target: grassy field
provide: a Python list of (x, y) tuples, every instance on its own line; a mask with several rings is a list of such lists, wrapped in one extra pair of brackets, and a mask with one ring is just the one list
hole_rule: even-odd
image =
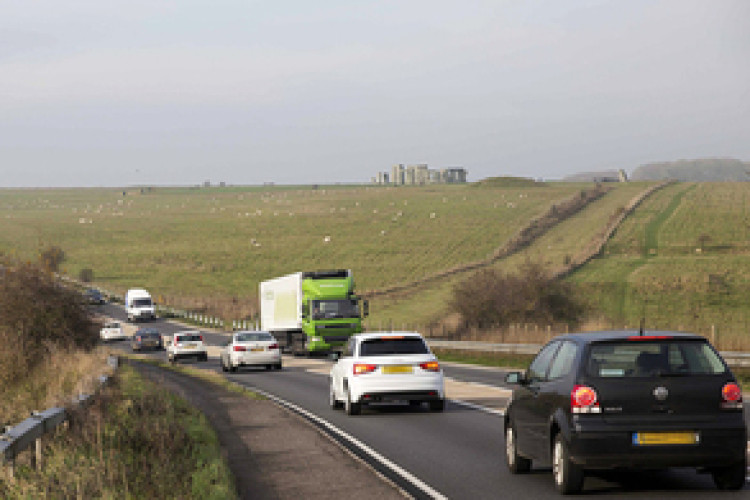
[(614, 324), (634, 326), (645, 316), (647, 328), (675, 329), (698, 332), (715, 339), (723, 349), (749, 349), (748, 322), (750, 318), (750, 242), (748, 235), (750, 220), (746, 204), (750, 193), (750, 186), (746, 183), (680, 183), (666, 188), (647, 201), (624, 223), (605, 249), (603, 258), (597, 259), (571, 277), (593, 296), (595, 307)]
[[(572, 196), (589, 185), (560, 183), (513, 183), (503, 180), (476, 185), (409, 187), (341, 186), (300, 187), (164, 188), (122, 191), (111, 189), (50, 190), (5, 190), (0, 192), (0, 251), (34, 260), (41, 248), (55, 244), (66, 250), (65, 272), (74, 277), (84, 268), (92, 268), (97, 283), (119, 292), (135, 285), (144, 286), (170, 304), (205, 308), (229, 318), (256, 314), (257, 282), (301, 269), (352, 268), (360, 291), (375, 290), (417, 279), (461, 264), (486, 258), (551, 205)], [(746, 183), (676, 183), (656, 193), (627, 218), (599, 257), (566, 279), (578, 284), (591, 309), (590, 324), (599, 327), (635, 327), (645, 315), (647, 327), (696, 331), (717, 338), (725, 349), (746, 346), (750, 282), (750, 224), (747, 202), (750, 189)], [(553, 228), (521, 252), (492, 264), (499, 270), (514, 271), (527, 259), (541, 261), (551, 269), (562, 267), (604, 228), (614, 215), (650, 183), (612, 184), (612, 191), (576, 215)], [(453, 284), (472, 275), (469, 271), (397, 295), (373, 299), (368, 327), (418, 327), (444, 321)]]
[(123, 191), (100, 189), (78, 190), (3, 190), (0, 205), (0, 249), (26, 259), (35, 259), (40, 248), (56, 244), (66, 252), (65, 272), (75, 277), (83, 268), (92, 268), (96, 281), (121, 292), (134, 285), (147, 287), (156, 295), (173, 302), (196, 300), (232, 300), (255, 305), (258, 281), (300, 270), (336, 268), (353, 268), (359, 290), (370, 290), (418, 278), (466, 262), (485, 258), (530, 220), (545, 211), (549, 205), (572, 196), (583, 186), (562, 183), (528, 187), (477, 187), (470, 185), (409, 188), (368, 187), (306, 188), (253, 188), (167, 189)]

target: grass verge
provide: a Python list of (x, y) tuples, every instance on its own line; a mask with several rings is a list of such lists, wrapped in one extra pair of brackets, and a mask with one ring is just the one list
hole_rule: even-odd
[(433, 353), (442, 361), (494, 367), (518, 369), (526, 369), (535, 355), (520, 354), (500, 352), (489, 352), (473, 351), (439, 348), (432, 348)]
[(74, 414), (68, 432), (56, 432), (45, 445), (43, 470), (39, 472), (18, 460), (14, 485), (0, 483), (0, 498), (179, 498), (224, 499), (236, 498), (234, 483), (228, 467), (223, 459), (216, 435), (204, 416), (185, 401), (143, 378), (131, 367), (123, 366), (90, 406)]

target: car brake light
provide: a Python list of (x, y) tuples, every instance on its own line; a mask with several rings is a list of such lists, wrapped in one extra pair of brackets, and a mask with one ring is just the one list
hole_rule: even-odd
[(436, 361), (431, 361), (423, 363), (422, 364), (421, 362), (419, 366), (424, 370), (429, 371), (436, 372), (440, 371), (439, 363)]
[(575, 385), (571, 393), (571, 412), (576, 414), (587, 413), (601, 413), (601, 409), (599, 405), (597, 393), (593, 388), (581, 385)]
[(269, 350), (278, 349), (278, 347), (279, 347), (277, 343), (275, 343), (268, 346), (268, 348)]
[(243, 346), (235, 345), (234, 347), (233, 345), (233, 350), (236, 351), (246, 351), (246, 348)]
[(647, 341), (652, 340), (660, 340), (671, 339), (674, 337), (670, 336), (630, 336), (627, 340), (636, 341), (643, 340)]
[(199, 339), (202, 343), (203, 341), (203, 336), (201, 335), (200, 334)]
[(362, 364), (358, 363), (353, 365), (353, 375), (365, 374), (370, 373), (376, 370), (377, 365), (371, 364)]
[(742, 409), (742, 403), (743, 399), (741, 390), (738, 384), (732, 382), (724, 385), (722, 389), (722, 400), (721, 407), (725, 409)]

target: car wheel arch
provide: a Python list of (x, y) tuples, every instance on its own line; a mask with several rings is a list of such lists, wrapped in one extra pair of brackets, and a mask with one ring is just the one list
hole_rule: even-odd
[(551, 415), (548, 428), (549, 429), (548, 438), (548, 446), (547, 448), (549, 455), (548, 459), (552, 457), (552, 450), (554, 445), (554, 441), (557, 434), (562, 434), (563, 439), (569, 444), (571, 440), (571, 428), (569, 419), (565, 412), (560, 409), (558, 409), (555, 413)]

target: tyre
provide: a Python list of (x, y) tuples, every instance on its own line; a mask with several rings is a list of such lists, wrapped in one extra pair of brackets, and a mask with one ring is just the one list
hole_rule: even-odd
[(228, 372), (228, 369), (225, 363), (223, 358), (221, 358), (220, 365), (221, 363), (221, 368), (223, 372)]
[(333, 382), (331, 381), (329, 385), (329, 404), (330, 408), (334, 409), (339, 409), (342, 407), (342, 403), (337, 400), (336, 400), (333, 386)]
[(430, 411), (435, 412), (440, 412), (444, 411), (445, 403), (444, 399), (441, 399), (437, 400), (429, 401), (429, 405)]
[(714, 483), (719, 490), (738, 490), (742, 488), (746, 481), (746, 473), (747, 465), (745, 459), (735, 464), (725, 467), (714, 469), (711, 472)]
[(555, 437), (553, 447), (552, 459), (553, 477), (556, 488), (558, 492), (564, 495), (579, 493), (582, 490), (584, 478), (583, 469), (571, 461), (568, 448), (561, 434), (559, 432)]
[(273, 366), (277, 370), (281, 370), (282, 368), (282, 363), (280, 362)]
[(238, 366), (232, 365), (231, 364), (231, 360), (229, 366), (229, 371), (233, 373), (236, 373), (238, 369)]
[(200, 360), (207, 363), (208, 359), (207, 353), (205, 353), (201, 355)]
[(345, 413), (350, 416), (359, 415), (361, 412), (361, 403), (356, 403), (351, 401), (351, 397), (347, 386), (346, 391), (346, 397), (344, 405)]
[(269, 364), (270, 365), (265, 365), (266, 372), (267, 371), (269, 371), (273, 369), (273, 365)]
[(505, 454), (507, 467), (512, 474), (518, 474), (530, 472), (532, 462), (529, 458), (521, 457), (518, 453), (517, 447), (516, 432), (511, 422), (508, 422), (505, 429)]

